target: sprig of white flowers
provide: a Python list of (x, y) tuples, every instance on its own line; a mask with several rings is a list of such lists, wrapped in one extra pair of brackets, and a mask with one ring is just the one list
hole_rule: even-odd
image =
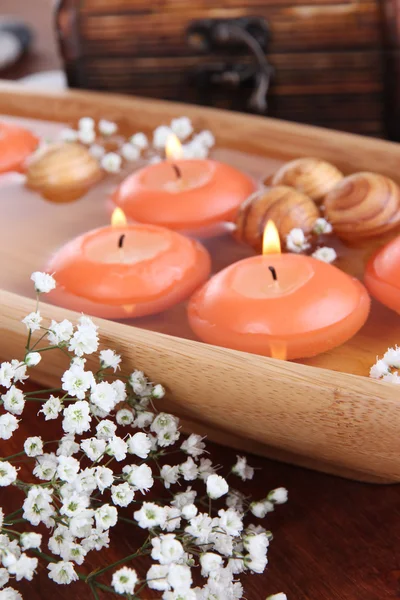
[[(286, 237), (286, 248), (289, 252), (298, 253), (303, 253), (311, 248), (310, 240), (301, 228), (293, 228)], [(312, 254), (313, 258), (327, 263), (331, 263), (335, 261), (337, 257), (337, 254), (334, 248), (324, 246), (316, 249)], [(325, 219), (323, 217), (316, 219), (311, 233), (316, 236), (327, 235), (333, 232), (332, 225)]]
[(389, 383), (400, 384), (400, 377), (399, 373), (400, 367), (400, 348), (396, 346), (387, 350), (382, 358), (377, 357), (376, 363), (370, 368), (370, 377), (376, 379), (382, 380)]
[[(113, 174), (120, 172), (125, 162), (136, 162), (141, 159), (151, 163), (158, 162), (163, 157), (167, 140), (170, 135), (174, 134), (183, 142), (182, 149), (183, 158), (192, 159), (202, 159), (207, 158), (211, 149), (215, 144), (215, 139), (212, 133), (206, 129), (196, 134), (191, 120), (187, 117), (174, 118), (169, 125), (161, 125), (154, 130), (151, 142), (143, 132), (134, 133), (128, 140), (120, 135), (116, 123), (101, 118), (98, 123), (91, 117), (84, 117), (79, 120), (77, 129), (65, 128), (60, 132), (61, 140), (67, 142), (79, 142), (87, 146), (92, 156), (98, 160), (103, 170)], [(114, 151), (107, 151), (106, 146), (113, 137), (115, 146)]]
[[(97, 325), (89, 318), (82, 315), (76, 325), (66, 320), (44, 324), (38, 307), (22, 321), (29, 331), (24, 357), (0, 364), (0, 385), (6, 390), (1, 396), (0, 439), (5, 440), (0, 461), (0, 486), (24, 491), (23, 503), (9, 514), (0, 506), (0, 598), (10, 600), (23, 598), (9, 581), (32, 580), (41, 563), (45, 563), (49, 578), (57, 584), (67, 585), (79, 579), (87, 584), (96, 599), (98, 589), (133, 600), (138, 600), (140, 591), (146, 587), (159, 592), (162, 600), (235, 600), (243, 597), (243, 588), (238, 576), (243, 573), (261, 573), (265, 570), (271, 534), (261, 526), (248, 523), (249, 515), (262, 518), (287, 500), (287, 490), (278, 487), (260, 500), (252, 501), (229, 485), (206, 454), (205, 441), (194, 433), (182, 441), (178, 418), (163, 411), (157, 412), (153, 404), (164, 397), (165, 391), (161, 385), (150, 382), (142, 371), (135, 370), (128, 376), (118, 374), (122, 358), (111, 349), (101, 349)], [(108, 547), (111, 542), (111, 531), (120, 519), (133, 528), (133, 535), (145, 529), (147, 537), (134, 553), (115, 563), (93, 570), (85, 568), (87, 555)], [(27, 370), (39, 364), (43, 351), (58, 351), (66, 355), (68, 363), (58, 389), (24, 392), (21, 386), (28, 377)], [(51, 422), (47, 439), (40, 435), (31, 435), (23, 441), (17, 454), (4, 456), (9, 440), (18, 429), (24, 410), (29, 401), (37, 406), (38, 418)], [(32, 275), (38, 297), (54, 288), (56, 283), (51, 275), (37, 272)], [(254, 470), (243, 456), (238, 458), (230, 473), (244, 481), (254, 478)], [(154, 562), (144, 574), (134, 568), (134, 558), (147, 555)], [(157, 480), (164, 486), (166, 497), (156, 500), (148, 495)], [(88, 370), (86, 357), (98, 353), (99, 362), (96, 370)], [(29, 477), (22, 479), (18, 461), (22, 458), (30, 471)], [(204, 579), (200, 586), (193, 583), (193, 570), (197, 570)], [(287, 600), (284, 593), (268, 597), (272, 600)], [(61, 434), (59, 441), (53, 441), (58, 421)], [(176, 446), (185, 457), (176, 462)]]

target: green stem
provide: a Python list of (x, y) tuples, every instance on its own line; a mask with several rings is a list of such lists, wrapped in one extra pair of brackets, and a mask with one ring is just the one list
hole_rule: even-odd
[(60, 392), (63, 390), (60, 388), (51, 388), (49, 389), (43, 389), (30, 392), (28, 392), (24, 395), (26, 396), (30, 396), (35, 395), (42, 393), (48, 393), (57, 391)]
[(144, 555), (144, 552), (142, 552), (143, 548), (147, 543), (147, 540), (144, 545), (135, 553), (126, 557), (125, 557), (114, 563), (105, 567), (99, 571), (93, 572), (93, 574), (89, 574), (87, 578), (88, 582), (90, 580), (88, 579), (96, 578), (100, 575), (113, 568), (119, 565), (129, 561), (140, 556)]

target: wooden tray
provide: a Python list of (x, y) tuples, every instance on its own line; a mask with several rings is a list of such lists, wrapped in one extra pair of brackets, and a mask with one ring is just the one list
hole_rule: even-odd
[[(136, 327), (104, 321), (100, 325), (109, 342), (125, 352), (135, 365), (172, 390), (168, 406), (183, 417), (186, 427), (205, 432), (215, 440), (258, 453), (333, 473), (368, 481), (391, 482), (400, 481), (400, 405), (397, 386), (367, 379), (369, 369), (378, 354), (400, 341), (400, 317), (374, 301), (370, 319), (360, 333), (341, 347), (306, 361), (283, 362), (205, 345), (195, 341), (186, 321), (185, 307), (181, 305), (162, 314), (133, 321)], [(216, 136), (218, 149), (213, 155), (259, 177), (268, 175), (281, 163), (293, 157), (316, 156), (332, 161), (346, 173), (362, 170), (373, 170), (397, 179), (400, 160), (400, 146), (386, 142), (263, 118), (198, 107), (86, 92), (51, 94), (25, 90), (15, 85), (0, 84), (0, 114), (30, 120), (29, 125), (40, 132), (54, 135), (62, 123), (74, 123), (84, 115), (116, 120), (127, 133), (155, 127), (177, 116), (186, 115), (192, 118), (197, 129), (209, 127)], [(0, 287), (20, 295), (2, 294), (2, 314), (0, 324), (0, 356), (4, 358), (19, 354), (25, 333), (18, 321), (33, 308), (26, 296), (32, 296), (29, 273), (44, 266), (50, 254), (61, 244), (82, 232), (109, 222), (104, 198), (119, 181), (111, 178), (75, 204), (51, 205), (23, 188), (20, 176), (9, 175), (0, 180), (0, 200), (2, 211), (0, 222)], [(227, 237), (210, 239), (206, 244), (212, 253), (214, 271), (251, 254), (250, 250)], [(341, 246), (339, 267), (361, 277), (366, 259), (373, 249), (371, 245), (352, 249)], [(42, 383), (50, 382), (59, 371), (60, 364), (44, 361), (38, 373)], [(67, 311), (49, 306), (42, 313), (59, 319)]]

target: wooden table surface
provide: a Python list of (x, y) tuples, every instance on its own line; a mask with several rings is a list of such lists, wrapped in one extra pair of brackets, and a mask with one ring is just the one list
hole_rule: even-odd
[[(250, 456), (248, 461), (258, 469), (254, 481), (241, 485), (242, 492), (261, 498), (268, 490), (283, 485), (289, 489), (289, 503), (281, 507), (266, 520), (267, 525), (273, 532), (275, 537), (270, 549), (270, 564), (264, 575), (244, 578), (246, 600), (264, 600), (269, 594), (284, 591), (290, 600), (380, 600), (400, 598), (400, 488), (396, 486), (376, 486), (357, 483)], [(14, 15), (24, 19), (34, 27), (36, 34), (35, 44), (30, 56), (21, 61), (16, 67), (0, 74), (0, 76), (14, 79), (36, 71), (58, 68), (59, 60), (56, 55), (54, 37), (51, 27), (51, 0), (0, 0), (0, 15)], [(72, 591), (76, 600), (86, 600), (88, 594), (85, 586), (79, 583), (65, 589), (51, 583), (44, 572), (31, 583), (19, 586), (25, 598), (31, 600), (49, 600), (53, 597), (69, 599)], [(118, 535), (118, 553), (111, 549), (102, 552), (102, 562), (112, 555), (120, 557), (122, 549), (134, 546), (135, 538), (122, 530)], [(216, 463), (231, 464), (235, 461), (235, 452), (212, 444), (210, 448)], [(12, 501), (3, 490), (0, 494), (2, 504)], [(10, 446), (17, 447), (21, 441), (17, 435)]]

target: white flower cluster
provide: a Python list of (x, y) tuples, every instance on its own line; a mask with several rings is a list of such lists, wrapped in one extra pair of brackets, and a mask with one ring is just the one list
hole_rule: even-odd
[(98, 123), (91, 117), (84, 117), (79, 120), (77, 131), (71, 128), (64, 128), (60, 134), (61, 140), (67, 142), (79, 142), (89, 147), (89, 152), (98, 161), (105, 172), (113, 174), (120, 172), (124, 162), (136, 162), (142, 158), (151, 163), (159, 162), (164, 151), (169, 135), (174, 134), (182, 141), (187, 142), (182, 146), (183, 158), (195, 158), (202, 159), (207, 157), (210, 150), (215, 144), (215, 139), (212, 133), (206, 129), (195, 135), (191, 120), (187, 117), (174, 118), (169, 125), (161, 125), (154, 130), (151, 144), (145, 133), (138, 132), (126, 139), (119, 135), (118, 139), (114, 139), (115, 149), (107, 152), (105, 146), (111, 137), (118, 133), (118, 127), (116, 123), (101, 118)]
[(376, 379), (382, 380), (389, 383), (400, 384), (400, 377), (399, 373), (400, 367), (400, 348), (396, 346), (393, 348), (389, 348), (380, 360), (377, 356), (377, 360), (370, 370), (370, 377)]
[[(229, 600), (242, 599), (243, 587), (237, 576), (242, 573), (263, 573), (267, 564), (267, 553), (271, 536), (263, 527), (245, 522), (249, 514), (261, 518), (288, 499), (285, 488), (277, 488), (260, 501), (252, 502), (239, 491), (231, 488), (207, 456), (204, 439), (195, 433), (180, 441), (179, 419), (168, 413), (155, 411), (154, 402), (163, 398), (166, 389), (149, 381), (142, 371), (136, 370), (126, 377), (115, 375), (121, 364), (121, 357), (109, 348), (99, 352), (97, 369), (88, 370), (86, 357), (98, 351), (100, 345), (97, 327), (88, 317), (82, 316), (75, 327), (69, 320), (51, 321), (47, 329), (38, 318), (23, 319), (30, 330), (25, 358), (0, 364), (0, 385), (6, 389), (1, 396), (0, 439), (8, 441), (19, 427), (20, 417), (29, 401), (38, 403), (38, 417), (47, 421), (59, 420), (64, 435), (55, 443), (53, 423), (47, 441), (43, 435), (32, 435), (23, 440), (21, 452), (0, 459), (0, 488), (16, 486), (25, 492), (22, 506), (8, 515), (0, 507), (0, 598), (22, 598), (19, 592), (8, 585), (10, 579), (31, 581), (39, 567), (39, 560), (45, 560), (49, 578), (59, 585), (68, 585), (79, 578), (89, 583), (92, 590), (99, 586), (103, 590), (130, 598), (140, 586), (160, 592), (162, 600), (207, 600), (211, 598)], [(108, 548), (112, 531), (120, 517), (135, 528), (146, 530), (148, 537), (133, 556), (150, 556), (154, 563), (141, 576), (132, 565), (132, 556), (127, 557), (127, 565), (117, 568), (112, 564), (85, 575), (78, 571), (88, 554)], [(24, 392), (16, 385), (26, 380), (27, 367), (38, 363), (31, 356), (41, 356), (40, 340), (46, 338), (44, 346), (69, 355), (69, 364), (62, 376), (60, 388), (44, 392)], [(254, 469), (239, 455), (230, 472), (244, 481), (254, 478)], [(36, 273), (33, 278), (38, 292), (49, 291), (53, 284), (45, 275)], [(22, 456), (31, 469), (31, 475), (24, 482), (15, 458)], [(169, 498), (158, 501), (152, 496), (156, 480), (162, 483)], [(200, 570), (205, 581), (200, 586), (193, 584), (193, 569)], [(45, 333), (35, 343), (31, 338), (37, 325)], [(177, 461), (175, 446), (180, 446), (181, 458)], [(20, 522), (24, 521), (23, 532), (18, 532)], [(221, 501), (216, 510), (213, 505), (214, 500)]]
[[(293, 228), (286, 237), (286, 247), (290, 252), (297, 253), (301, 253), (310, 249), (311, 245), (304, 232), (301, 228)], [(337, 257), (337, 254), (334, 248), (324, 246), (316, 249), (312, 254), (313, 258), (327, 263), (331, 263), (335, 261)], [(315, 222), (312, 231), (313, 234), (317, 236), (330, 234), (333, 231), (332, 226), (325, 218), (318, 218)]]

